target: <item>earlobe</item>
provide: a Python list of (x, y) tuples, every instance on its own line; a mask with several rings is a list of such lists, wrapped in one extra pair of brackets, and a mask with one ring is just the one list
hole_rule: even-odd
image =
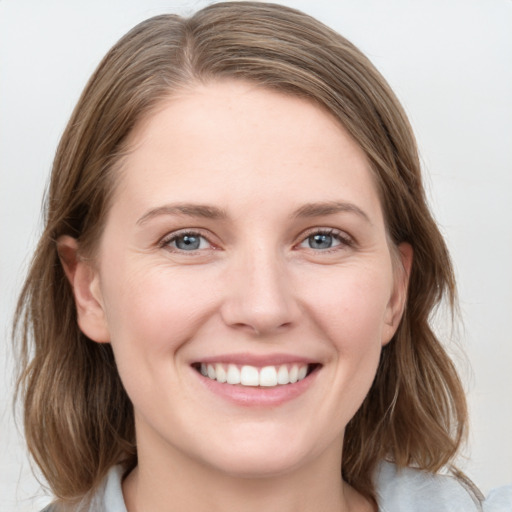
[(385, 326), (383, 340), (382, 344), (385, 345), (391, 340), (397, 329), (404, 312), (407, 300), (409, 280), (413, 261), (413, 249), (411, 245), (404, 242), (397, 247), (394, 265), (394, 283), (392, 295), (390, 299), (386, 313)]
[(76, 239), (70, 236), (64, 235), (57, 240), (57, 248), (60, 260), (73, 292), (77, 313), (79, 328), (88, 338), (99, 343), (108, 343), (110, 339), (99, 282), (99, 276), (97, 270), (88, 262), (80, 257), (78, 250), (78, 243)]

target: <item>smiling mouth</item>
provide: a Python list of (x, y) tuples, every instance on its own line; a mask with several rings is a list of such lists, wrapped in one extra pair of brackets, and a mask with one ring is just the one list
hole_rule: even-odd
[(224, 384), (254, 387), (264, 387), (268, 388), (289, 385), (305, 379), (313, 372), (318, 369), (321, 365), (317, 364), (307, 364), (301, 363), (259, 367), (248, 365), (240, 365), (224, 363), (195, 363), (193, 368), (207, 378)]

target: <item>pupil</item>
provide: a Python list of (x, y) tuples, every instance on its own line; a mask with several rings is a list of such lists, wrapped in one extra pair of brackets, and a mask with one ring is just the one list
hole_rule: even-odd
[(326, 249), (331, 247), (332, 243), (332, 236), (325, 234), (317, 234), (309, 237), (309, 243), (311, 248), (320, 249)]
[(181, 237), (176, 239), (176, 245), (179, 249), (186, 250), (194, 250), (199, 248), (200, 242), (200, 238), (192, 235), (184, 235)]

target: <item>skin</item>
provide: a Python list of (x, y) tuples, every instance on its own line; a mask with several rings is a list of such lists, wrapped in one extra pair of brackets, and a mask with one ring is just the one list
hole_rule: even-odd
[[(390, 248), (377, 192), (365, 154), (330, 115), (312, 103), (241, 82), (226, 81), (194, 86), (168, 99), (158, 111), (137, 126), (131, 136), (131, 153), (126, 157), (94, 263), (78, 258), (76, 241), (66, 236), (58, 240), (61, 258), (75, 293), (80, 329), (95, 342), (111, 342), (119, 371), (135, 410), (139, 464), (122, 486), (128, 510), (250, 511), (373, 511), (372, 505), (340, 479), (344, 428), (362, 403), (374, 378), (382, 346), (391, 340), (403, 311), (412, 252), (408, 245)], [(191, 364), (207, 357), (230, 354), (272, 355), (278, 353), (307, 358), (321, 365), (305, 392), (277, 406), (241, 406), (209, 391)], [(169, 204), (209, 205), (223, 211), (223, 218), (171, 211)], [(173, 235), (189, 230), (203, 237), (197, 251), (180, 250)], [(303, 216), (305, 205), (334, 202), (346, 205), (339, 211), (311, 211)], [(324, 249), (311, 244), (311, 237), (320, 230), (332, 246)]]

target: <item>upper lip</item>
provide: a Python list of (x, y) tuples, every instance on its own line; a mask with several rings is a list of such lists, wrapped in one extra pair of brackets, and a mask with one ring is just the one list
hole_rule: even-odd
[(193, 364), (203, 363), (208, 364), (225, 363), (230, 364), (256, 366), (254, 367), (275, 366), (285, 364), (319, 364), (319, 361), (311, 358), (289, 354), (281, 353), (262, 355), (246, 353), (231, 353), (227, 354), (224, 354), (202, 358), (193, 362)]

